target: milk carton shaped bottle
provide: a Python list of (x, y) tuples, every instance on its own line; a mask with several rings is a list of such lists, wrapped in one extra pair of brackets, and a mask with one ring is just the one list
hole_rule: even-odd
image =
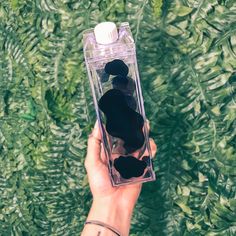
[(85, 61), (97, 117), (102, 135), (102, 140), (108, 166), (111, 182), (113, 186), (129, 184), (139, 182), (155, 181), (155, 173), (153, 169), (152, 157), (149, 140), (148, 128), (145, 113), (137, 63), (135, 45), (129, 25), (127, 22), (122, 23), (117, 27), (115, 23), (111, 22), (103, 22), (98, 24), (95, 28), (84, 31), (83, 36), (83, 48)]

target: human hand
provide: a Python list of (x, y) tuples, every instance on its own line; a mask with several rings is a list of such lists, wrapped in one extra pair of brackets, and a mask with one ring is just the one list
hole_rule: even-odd
[[(128, 209), (132, 210), (133, 209), (141, 191), (142, 183), (136, 183), (127, 185), (119, 186), (112, 186), (110, 179), (107, 161), (103, 145), (101, 141), (102, 136), (98, 125), (98, 121), (96, 121), (94, 128), (88, 139), (88, 143), (86, 159), (84, 164), (87, 172), (89, 184), (93, 197), (94, 201), (98, 200), (98, 202), (114, 201), (119, 203), (128, 210)], [(157, 147), (153, 139), (150, 137), (150, 145), (153, 158), (155, 156)], [(142, 156), (149, 155), (147, 150), (147, 148)], [(148, 123), (148, 129), (150, 129), (149, 122)]]

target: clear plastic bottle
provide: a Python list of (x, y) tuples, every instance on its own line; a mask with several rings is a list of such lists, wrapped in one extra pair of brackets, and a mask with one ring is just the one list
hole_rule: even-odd
[[(148, 130), (145, 114), (136, 57), (136, 52), (135, 45), (128, 22), (121, 23), (118, 28), (113, 22), (102, 22), (93, 29), (86, 30), (83, 34), (83, 48), (87, 71), (89, 77), (95, 108), (101, 132), (111, 180), (113, 186), (123, 185), (138, 182), (145, 182), (156, 180), (151, 157), (151, 153)], [(144, 154), (148, 151), (148, 155)]]

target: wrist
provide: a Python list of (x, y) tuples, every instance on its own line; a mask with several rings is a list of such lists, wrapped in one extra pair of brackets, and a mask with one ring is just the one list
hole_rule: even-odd
[[(132, 216), (133, 211), (132, 207), (127, 208), (123, 203), (116, 199), (108, 198), (101, 198), (97, 199), (97, 198), (93, 200), (93, 201), (87, 220), (97, 220), (105, 223), (113, 227), (119, 231), (120, 232), (122, 236), (128, 236), (129, 232), (130, 224)], [(114, 234), (109, 234), (112, 235)]]
[(136, 202), (127, 201), (124, 197), (115, 195), (116, 196), (98, 197), (93, 197), (93, 202), (91, 202), (95, 205), (105, 205), (107, 209), (108, 207), (110, 211), (112, 207), (116, 209), (116, 210), (118, 214), (120, 210), (123, 211), (123, 209), (126, 209), (127, 214), (131, 214), (132, 216), (132, 213), (135, 207)]

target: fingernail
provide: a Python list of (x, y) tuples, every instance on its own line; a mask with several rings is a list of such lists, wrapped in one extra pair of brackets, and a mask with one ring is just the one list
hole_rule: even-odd
[(97, 126), (98, 128), (98, 120), (96, 118), (96, 121), (94, 125), (94, 130)]
[(93, 135), (96, 137), (100, 136), (99, 135), (99, 131), (98, 120), (96, 120), (93, 131)]

